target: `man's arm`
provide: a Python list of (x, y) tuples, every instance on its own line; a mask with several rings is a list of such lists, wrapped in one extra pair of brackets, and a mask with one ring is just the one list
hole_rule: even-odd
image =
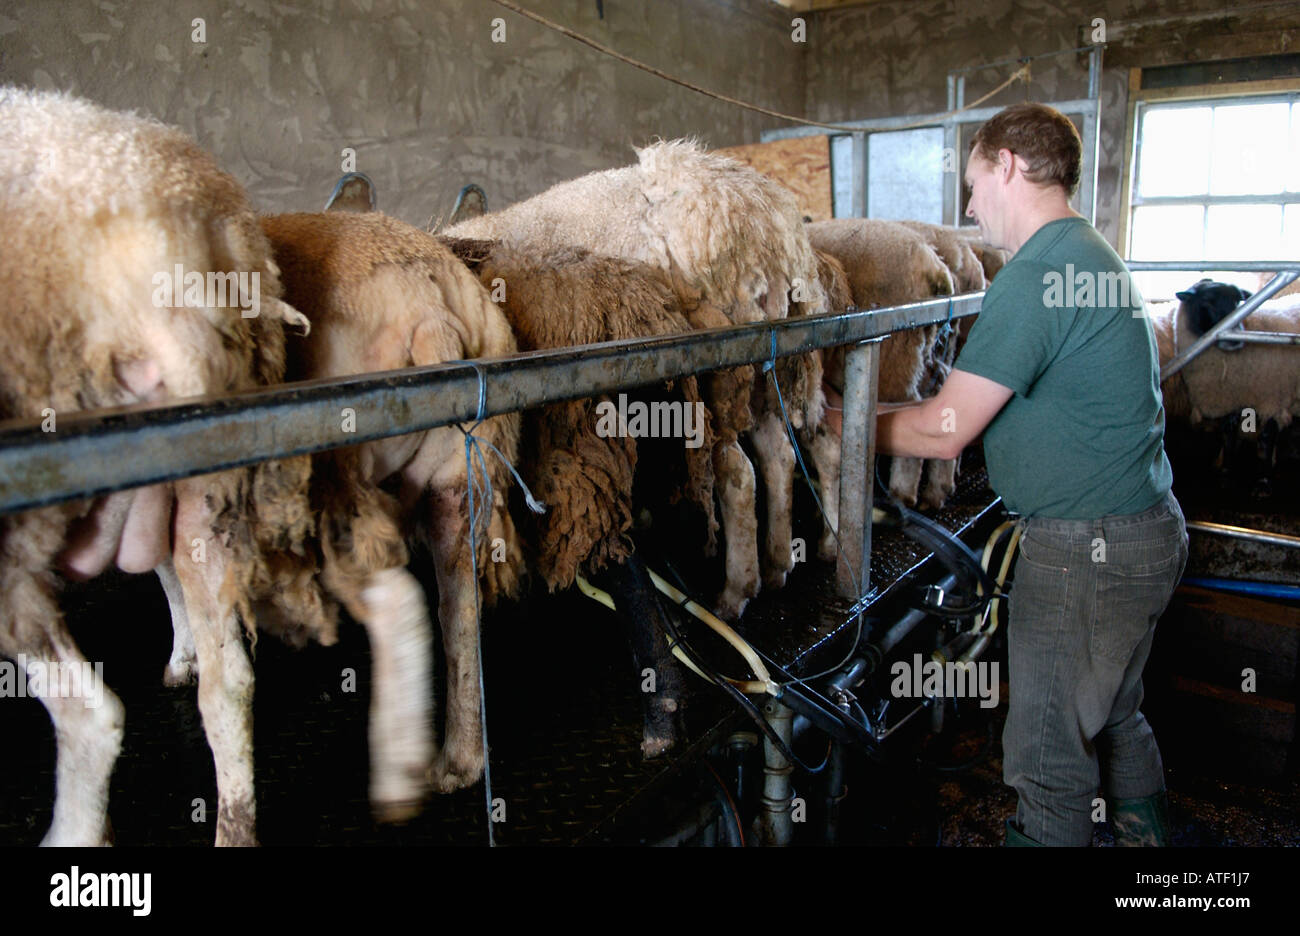
[(937, 395), (917, 404), (887, 412), (880, 412), (877, 418), (876, 450), (880, 454), (942, 459), (955, 458), (969, 444), (977, 438), (1012, 396), (1015, 391), (989, 379), (954, 368)]

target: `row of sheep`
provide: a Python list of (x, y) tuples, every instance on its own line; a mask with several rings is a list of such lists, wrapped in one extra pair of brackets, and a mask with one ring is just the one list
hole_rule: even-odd
[[(638, 164), (565, 183), (506, 211), (461, 224), (437, 238), (377, 212), (256, 216), (240, 186), (179, 130), (59, 95), (0, 89), (0, 218), (10, 239), (0, 261), (7, 335), (0, 372), (0, 419), (38, 419), (46, 414), (227, 393), (287, 381), (323, 378), (831, 311), (912, 301), (981, 286), (994, 257), (951, 231), (862, 221), (804, 225), (788, 192), (758, 174), (682, 140), (638, 149)], [(401, 820), (419, 808), (430, 786), (445, 791), (474, 783), (483, 772), (478, 677), (478, 607), (519, 595), (528, 580), (559, 590), (584, 575), (604, 575), (626, 615), (636, 664), (659, 671), (659, 692), (646, 695), (645, 755), (670, 748), (678, 732), (684, 681), (668, 651), (645, 569), (630, 560), (634, 479), (651, 459), (666, 495), (695, 505), (710, 532), (701, 552), (722, 545), (726, 579), (717, 609), (736, 618), (761, 586), (779, 587), (790, 570), (794, 457), (775, 392), (759, 367), (704, 373), (639, 393), (704, 408), (704, 446), (665, 446), (595, 430), (593, 399), (489, 418), (474, 431), (501, 453), (486, 457), (493, 500), (470, 516), (463, 435), (445, 427), (0, 518), (0, 655), (34, 666), (83, 662), (58, 609), (59, 576), (90, 578), (114, 564), (129, 572), (156, 571), (168, 596), (176, 640), (166, 679), (175, 684), (197, 677), (199, 706), (218, 772), (217, 844), (255, 842), (251, 703), (254, 673), (244, 646), (259, 627), (296, 644), (335, 641), (340, 607), (366, 628), (374, 657), (370, 795), (378, 817)], [(45, 695), (58, 740), (56, 803), (47, 844), (97, 843), (108, 839), (108, 782), (123, 737), (124, 706), (101, 685), (103, 705)], [(789, 417), (812, 457), (832, 525), (838, 490), (838, 442), (826, 426), (823, 374), (836, 383), (835, 355), (783, 358), (775, 369)], [(880, 399), (914, 399), (951, 364), (951, 350), (934, 355), (935, 329), (915, 329), (886, 340)], [(434, 556), (447, 676), (446, 735), (438, 751), (433, 737), (433, 636), (423, 588), (406, 568), (411, 537), (426, 538)], [(156, 301), (155, 275), (179, 264), (187, 273), (258, 273), (235, 301)], [(547, 510), (514, 514), (507, 491), (512, 461)]]

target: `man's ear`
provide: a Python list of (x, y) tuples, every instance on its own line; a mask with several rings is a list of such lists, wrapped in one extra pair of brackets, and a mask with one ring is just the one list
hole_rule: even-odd
[(1011, 169), (1015, 165), (1017, 156), (1008, 149), (1004, 148), (999, 150), (998, 155), (998, 166), (999, 172), (1004, 180), (1009, 179)]

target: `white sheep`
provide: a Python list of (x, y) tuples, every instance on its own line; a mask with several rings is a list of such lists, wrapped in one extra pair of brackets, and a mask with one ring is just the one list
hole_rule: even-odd
[[(183, 133), (144, 118), (113, 112), (64, 95), (6, 89), (0, 91), (0, 222), (8, 238), (0, 259), (0, 302), (7, 336), (0, 353), (0, 418), (37, 419), (88, 409), (250, 389), (283, 376), (283, 324), (306, 325), (306, 318), (279, 300), (278, 272), (241, 187)], [(174, 587), (186, 610), (201, 674), (197, 699), (217, 767), (217, 844), (244, 844), (253, 841), (254, 813), (251, 724), (252, 668), (243, 647), (241, 629), (253, 629), (252, 604), (287, 602), (307, 612), (294, 626), (328, 641), (333, 627), (308, 576), (288, 579), (288, 593), (267, 594), (269, 554), (290, 565), (306, 563), (308, 459), (290, 459), (111, 495), (96, 502), (67, 503), (0, 518), (0, 654), (33, 666), (76, 666), (84, 662), (58, 611), (56, 566), (82, 578), (95, 575), (113, 561), (133, 572), (173, 563)], [(56, 802), (45, 844), (100, 844), (108, 837), (108, 781), (119, 750), (125, 714), (121, 700), (95, 679), (101, 705), (88, 709), (82, 700), (42, 695), (58, 737)], [(210, 282), (214, 273), (234, 274), (234, 292), (223, 297), (202, 288), (188, 297), (163, 288), (177, 267)]]

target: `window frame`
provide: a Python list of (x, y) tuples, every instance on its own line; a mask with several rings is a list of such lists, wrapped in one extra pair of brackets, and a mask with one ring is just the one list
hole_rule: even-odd
[[(1163, 196), (1135, 200), (1137, 172), (1140, 158), (1138, 124), (1146, 105), (1184, 103), (1191, 107), (1200, 104), (1218, 105), (1233, 100), (1258, 99), (1257, 103), (1265, 103), (1270, 98), (1278, 100), (1291, 99), (1300, 103), (1300, 78), (1285, 78), (1218, 84), (1146, 89), (1141, 88), (1141, 68), (1131, 68), (1129, 76), (1128, 101), (1119, 225), (1121, 256), (1131, 260), (1131, 240), (1134, 210), (1142, 205), (1191, 204), (1210, 206), (1238, 204), (1278, 204), (1283, 206), (1300, 202), (1300, 192), (1286, 192), (1270, 195), (1221, 195)], [(1204, 222), (1208, 225), (1209, 211)]]

